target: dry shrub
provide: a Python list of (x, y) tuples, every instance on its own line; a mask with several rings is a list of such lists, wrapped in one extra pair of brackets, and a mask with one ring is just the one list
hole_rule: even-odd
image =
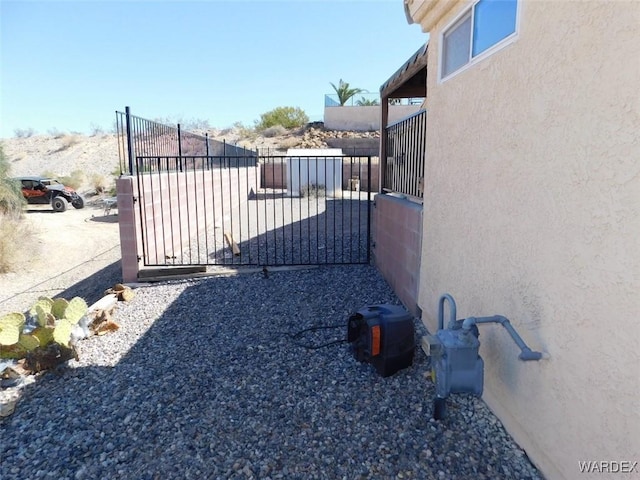
[(111, 182), (109, 180), (105, 175), (99, 174), (93, 174), (91, 177), (91, 184), (96, 194), (102, 194), (106, 192), (109, 188)]
[(55, 139), (60, 139), (64, 137), (65, 135), (65, 133), (54, 127), (48, 130), (48, 134)]
[(81, 170), (75, 170), (68, 176), (59, 177), (59, 181), (66, 186), (77, 190), (85, 183), (86, 177), (85, 173)]
[(58, 152), (66, 150), (72, 146), (77, 144), (80, 142), (79, 141), (76, 135), (66, 135), (62, 137), (61, 141), (60, 146), (56, 152)]
[(286, 150), (290, 148), (295, 148), (299, 146), (301, 142), (301, 138), (297, 137), (288, 137), (290, 138), (285, 138), (280, 141), (279, 144), (279, 148), (283, 150)]
[(94, 123), (90, 123), (90, 136), (96, 136), (104, 134), (104, 129), (100, 126)]
[(4, 217), (19, 218), (22, 214), (22, 208), (26, 203), (22, 194), (20, 182), (11, 178), (10, 173), (11, 168), (8, 160), (4, 152), (2, 144), (0, 144), (0, 221)]
[(256, 139), (258, 135), (255, 129), (248, 127), (244, 125), (240, 122), (236, 122), (233, 126), (239, 136), (239, 140), (243, 140), (252, 142)]
[(17, 218), (4, 216), (0, 216), (0, 274), (18, 270), (25, 265), (37, 255), (38, 245), (36, 235), (29, 226), (24, 218)]
[(28, 138), (34, 135), (35, 134), (35, 130), (33, 128), (29, 127), (30, 128), (22, 129), (16, 129), (14, 130), (14, 134), (16, 138)]
[(300, 189), (300, 196), (303, 197), (321, 198), (326, 196), (326, 189), (325, 185), (321, 184), (310, 184), (303, 185)]
[(281, 125), (274, 125), (263, 130), (262, 133), (263, 136), (269, 138), (284, 135), (287, 131), (287, 129)]
[(5, 221), (5, 218), (19, 218), (22, 214), (23, 207), (27, 204), (22, 194), (19, 183), (7, 178), (0, 178), (0, 221)]

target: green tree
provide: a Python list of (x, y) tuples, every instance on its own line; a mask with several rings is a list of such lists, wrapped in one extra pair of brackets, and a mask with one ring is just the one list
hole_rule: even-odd
[(355, 105), (362, 106), (375, 106), (379, 105), (379, 103), (377, 99), (366, 99), (363, 97), (355, 103), (357, 104)]
[(22, 194), (20, 185), (14, 180), (9, 177), (10, 169), (10, 165), (3, 151), (2, 145), (0, 145), (0, 215), (8, 216), (18, 218), (22, 213), (22, 207), (26, 203)]
[(261, 131), (273, 126), (280, 125), (287, 129), (300, 127), (304, 125), (309, 121), (308, 117), (304, 111), (298, 107), (278, 107), (261, 115), (260, 121), (256, 123), (256, 130)]
[(330, 82), (338, 97), (341, 106), (344, 106), (347, 101), (354, 96), (358, 94), (363, 92), (363, 90), (359, 88), (351, 88), (348, 82), (345, 82), (340, 78), (338, 86)]

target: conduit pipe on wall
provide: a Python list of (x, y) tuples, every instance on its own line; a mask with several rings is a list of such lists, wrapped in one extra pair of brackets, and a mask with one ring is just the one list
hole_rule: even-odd
[(442, 330), (444, 327), (444, 303), (446, 299), (449, 304), (450, 319), (448, 328), (452, 328), (456, 321), (456, 305), (455, 301), (451, 295), (446, 293), (441, 296), (439, 300), (438, 311), (438, 330)]
[(462, 324), (462, 330), (469, 331), (474, 325), (488, 323), (499, 323), (508, 331), (511, 337), (521, 350), (521, 352), (518, 358), (524, 361), (540, 360), (543, 356), (542, 352), (533, 351), (529, 348), (512, 326), (510, 322), (505, 316), (498, 315), (487, 317), (469, 317), (465, 319)]
[[(506, 317), (499, 315), (495, 315), (490, 317), (468, 317), (462, 321), (462, 328), (466, 331), (471, 330), (474, 325), (488, 323), (500, 323), (508, 332), (521, 351), (519, 359), (525, 361), (539, 360), (548, 356), (543, 353), (531, 350), (522, 339)], [(456, 314), (457, 310), (455, 301), (450, 294), (446, 293), (439, 298), (438, 313), (438, 330), (443, 330), (444, 326), (444, 308), (445, 300), (449, 305), (449, 311), (450, 317), (448, 327), (450, 329), (460, 328), (459, 321), (456, 320)]]

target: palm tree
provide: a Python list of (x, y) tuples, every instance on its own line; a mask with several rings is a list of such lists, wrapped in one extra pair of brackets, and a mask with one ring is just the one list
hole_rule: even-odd
[(344, 106), (347, 101), (354, 96), (364, 91), (359, 88), (350, 88), (349, 83), (345, 82), (340, 78), (338, 86), (330, 82), (338, 97), (341, 106)]
[(356, 105), (361, 106), (375, 106), (379, 105), (379, 103), (377, 99), (365, 99), (364, 96), (361, 99), (356, 102)]

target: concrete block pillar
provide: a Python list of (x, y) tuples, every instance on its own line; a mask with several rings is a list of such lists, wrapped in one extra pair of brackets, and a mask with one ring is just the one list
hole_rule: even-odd
[(118, 213), (119, 220), (122, 274), (123, 282), (137, 282), (140, 268), (139, 253), (141, 250), (141, 237), (139, 234), (139, 222), (136, 221), (135, 196), (136, 187), (133, 176), (122, 176), (116, 180)]

